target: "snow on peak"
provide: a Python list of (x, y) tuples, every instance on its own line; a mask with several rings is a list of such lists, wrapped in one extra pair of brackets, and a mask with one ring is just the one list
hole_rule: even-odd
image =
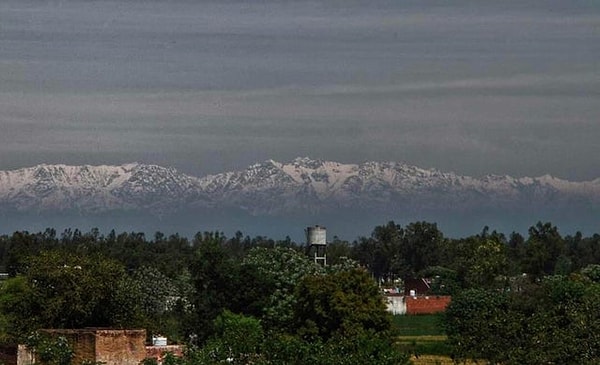
[(176, 169), (134, 162), (116, 166), (105, 165), (95, 166), (89, 165), (77, 166), (44, 164), (12, 171), (0, 171), (0, 210), (5, 208), (23, 210), (78, 209), (85, 212), (94, 212), (115, 209), (140, 209), (165, 212), (190, 206), (207, 206), (242, 207), (255, 213), (301, 210), (313, 210), (331, 206), (336, 207), (356, 206), (383, 209), (398, 207), (417, 210), (426, 207), (486, 206), (495, 209), (503, 205), (536, 204), (553, 204), (571, 199), (582, 201), (600, 202), (600, 180), (576, 183), (563, 180), (550, 176), (515, 178), (509, 176), (491, 175), (477, 178), (413, 166), (400, 162), (367, 162), (353, 164), (299, 157), (287, 162), (269, 160), (249, 166), (245, 169), (197, 178), (180, 173)]
[(48, 210), (81, 209), (85, 211), (100, 211), (110, 209), (120, 209), (141, 206), (148, 207), (158, 205), (165, 206), (186, 197), (197, 183), (197, 179), (178, 173), (173, 168), (164, 168), (154, 165), (145, 165), (138, 163), (129, 163), (118, 166), (101, 165), (97, 166), (86, 165), (78, 166), (42, 164), (17, 170), (0, 172), (0, 206), (7, 206), (19, 210), (27, 210), (31, 208), (38, 210)]

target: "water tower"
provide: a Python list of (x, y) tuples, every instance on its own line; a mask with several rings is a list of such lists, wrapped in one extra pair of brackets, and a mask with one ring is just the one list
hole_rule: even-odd
[(326, 228), (318, 225), (311, 227), (307, 227), (305, 231), (307, 239), (307, 244), (309, 255), (314, 255), (315, 263), (322, 263), (323, 266), (326, 266), (327, 262), (326, 261)]

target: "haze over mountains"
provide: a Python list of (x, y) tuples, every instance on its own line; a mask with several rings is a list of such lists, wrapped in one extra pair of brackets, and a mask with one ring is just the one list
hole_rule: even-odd
[(0, 232), (9, 233), (15, 230), (41, 230), (46, 227), (87, 229), (92, 228), (141, 231), (151, 234), (156, 231), (191, 235), (198, 231), (222, 229), (228, 235), (238, 230), (251, 235), (265, 235), (275, 238), (288, 235), (301, 242), (303, 227), (318, 223), (327, 226), (331, 235), (352, 239), (359, 235), (368, 235), (374, 226), (392, 220), (401, 223), (423, 220), (438, 222), (444, 233), (462, 236), (477, 233), (486, 225), (509, 234), (513, 230), (522, 231), (539, 220), (549, 220), (556, 224), (566, 233), (597, 231), (600, 202), (600, 179), (583, 182), (570, 182), (547, 175), (539, 177), (518, 177), (490, 175), (478, 178), (421, 168), (398, 162), (369, 162), (358, 164), (348, 164), (304, 158), (297, 158), (285, 163), (270, 160), (250, 166), (246, 169), (201, 177), (189, 176), (172, 168), (134, 163), (117, 166), (92, 166), (42, 165), (16, 170), (0, 172)]

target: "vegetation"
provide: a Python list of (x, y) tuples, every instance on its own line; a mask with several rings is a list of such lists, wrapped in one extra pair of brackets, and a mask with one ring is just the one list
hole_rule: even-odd
[[(0, 343), (25, 342), (39, 328), (118, 327), (139, 327), (189, 346), (185, 359), (168, 358), (170, 364), (252, 363), (257, 364), (333, 363), (354, 364), (408, 364), (408, 354), (452, 355), (456, 360), (473, 359), (506, 364), (572, 363), (587, 364), (600, 362), (600, 234), (562, 236), (555, 225), (539, 222), (530, 228), (526, 237), (514, 232), (507, 236), (485, 228), (479, 233), (465, 238), (446, 238), (434, 223), (417, 222), (402, 226), (391, 222), (374, 228), (372, 235), (349, 242), (334, 238), (327, 256), (331, 265), (325, 269), (306, 256), (306, 248), (287, 239), (278, 241), (263, 237), (250, 238), (239, 232), (229, 239), (219, 232), (202, 232), (190, 239), (176, 235), (166, 236), (158, 231), (151, 239), (140, 233), (125, 233), (67, 230), (59, 234), (51, 228), (39, 233), (18, 232), (0, 237), (0, 269), (10, 274), (0, 287)], [(400, 286), (404, 278), (430, 277), (430, 294), (453, 295), (453, 300), (443, 319), (429, 316), (391, 318), (385, 311), (379, 285)], [(62, 363), (67, 357), (53, 360), (49, 351), (48, 362)]]
[(525, 287), (519, 292), (504, 292), (479, 289), (468, 290), (456, 296), (447, 311), (447, 328), (450, 344), (454, 350), (457, 359), (476, 358), (485, 359), (492, 363), (515, 364), (597, 364), (600, 357), (600, 294), (600, 284), (584, 280), (576, 276), (572, 278), (555, 276), (544, 278), (540, 284)]
[(425, 314), (421, 315), (412, 315), (414, 316), (396, 315), (392, 317), (392, 325), (393, 329), (398, 336), (406, 337), (415, 336), (443, 337), (445, 334), (443, 323), (443, 316), (440, 314)]
[(429, 355), (439, 356), (438, 360), (444, 358), (449, 359), (452, 352), (447, 342), (447, 337), (443, 329), (443, 317), (439, 314), (434, 314), (430, 315), (417, 315), (411, 316), (397, 315), (393, 317), (393, 329), (396, 335), (396, 343), (399, 348), (413, 356), (413, 362), (423, 362), (423, 357)]
[(56, 338), (41, 334), (36, 332), (32, 334), (25, 339), (25, 344), (36, 353), (37, 361), (45, 365), (70, 365), (73, 356), (73, 352), (66, 338), (61, 336)]
[(79, 328), (91, 326), (105, 327), (112, 326), (125, 326), (135, 323), (139, 312), (137, 296), (129, 284), (131, 280), (120, 263), (113, 260), (95, 256), (86, 256), (61, 250), (44, 251), (37, 255), (28, 257), (24, 262), (22, 275), (9, 279), (3, 284), (0, 299), (0, 309), (3, 316), (4, 331), (5, 336), (22, 341), (30, 332), (39, 328)]

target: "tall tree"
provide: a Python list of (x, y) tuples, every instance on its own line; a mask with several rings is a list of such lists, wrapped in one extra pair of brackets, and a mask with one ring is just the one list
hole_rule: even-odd
[(196, 250), (194, 257), (190, 265), (191, 278), (195, 289), (192, 304), (194, 309), (193, 318), (187, 323), (190, 327), (186, 330), (197, 337), (202, 341), (213, 333), (213, 321), (219, 315), (223, 308), (227, 308), (230, 301), (230, 295), (236, 288), (237, 283), (235, 281), (237, 267), (227, 254), (223, 247), (225, 237), (219, 233), (207, 233), (203, 235), (197, 234), (193, 244)]
[(559, 232), (557, 227), (548, 222), (546, 223), (539, 222), (534, 226), (530, 227), (528, 232), (529, 236), (526, 242), (524, 265), (525, 272), (531, 275), (533, 279), (538, 279), (545, 275), (554, 274), (557, 262), (560, 256), (565, 253), (565, 243)]
[(491, 238), (482, 238), (482, 236), (472, 236), (467, 238), (449, 241), (446, 251), (449, 259), (449, 267), (458, 273), (458, 278), (464, 287), (471, 288), (488, 288), (495, 285), (495, 279), (499, 276), (507, 273), (506, 245)]
[(444, 239), (442, 232), (438, 228), (436, 224), (422, 221), (408, 224), (404, 230), (404, 237), (402, 241), (402, 245), (401, 254), (408, 266), (413, 277), (421, 271), (431, 266), (436, 266), (440, 264), (440, 255)]
[(525, 240), (523, 236), (517, 232), (512, 232), (509, 237), (507, 245), (508, 270), (511, 275), (519, 275), (523, 273), (522, 261), (525, 256)]
[(389, 281), (402, 277), (406, 271), (406, 266), (403, 259), (401, 249), (402, 239), (404, 234), (403, 229), (392, 221), (384, 225), (375, 227), (370, 238), (361, 237), (355, 244), (352, 257), (368, 268), (378, 281)]

